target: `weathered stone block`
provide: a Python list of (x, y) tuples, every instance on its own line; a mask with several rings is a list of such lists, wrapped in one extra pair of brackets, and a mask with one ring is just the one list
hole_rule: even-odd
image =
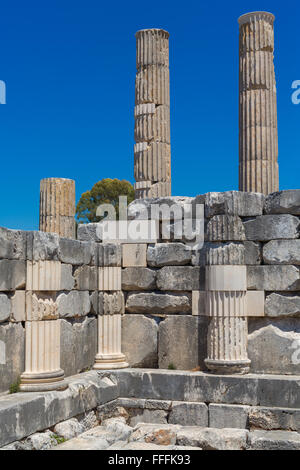
[(204, 403), (182, 402), (172, 401), (172, 406), (168, 421), (171, 424), (179, 424), (183, 426), (199, 426), (208, 427), (208, 406)]
[(70, 264), (61, 264), (61, 283), (60, 290), (63, 290), (68, 291), (73, 289), (75, 285), (75, 280), (73, 276), (73, 266)]
[(249, 241), (244, 241), (245, 253), (245, 264), (248, 265), (257, 265), (261, 264), (262, 258), (262, 253), (261, 243), (257, 242)]
[(130, 410), (130, 418), (129, 422), (130, 426), (134, 427), (139, 423), (148, 423), (163, 424), (167, 424), (167, 417), (168, 413), (166, 411), (162, 410), (137, 409), (133, 409), (135, 410)]
[[(200, 366), (201, 371), (205, 369), (204, 360), (207, 354), (207, 335), (208, 321), (206, 317), (181, 315), (169, 316), (159, 324), (159, 344), (158, 348), (159, 356), (159, 369), (166, 369), (171, 365), (178, 369), (189, 370), (196, 368)], [(178, 345), (181, 344), (180, 354), (178, 354)]]
[(98, 286), (98, 280), (97, 276), (98, 272), (98, 268), (95, 266), (89, 266), (83, 265), (75, 269), (74, 273), (75, 285), (75, 289), (82, 290), (88, 290), (90, 291), (97, 290)]
[(121, 266), (122, 256), (122, 248), (121, 244), (115, 243), (106, 243), (104, 244), (98, 245), (98, 266), (112, 267)]
[(20, 322), (25, 321), (26, 317), (25, 312), (25, 291), (19, 290), (21, 291), (15, 291), (13, 295), (11, 297), (11, 321), (16, 322)]
[(77, 236), (78, 240), (83, 241), (91, 241), (100, 242), (102, 241), (102, 237), (99, 238), (100, 233), (96, 230), (99, 225), (98, 223), (89, 223), (87, 224), (79, 224), (77, 228)]
[(131, 367), (157, 367), (158, 361), (158, 325), (154, 319), (140, 315), (132, 315), (126, 314), (122, 319), (122, 351), (125, 355), (127, 361)]
[(266, 319), (256, 320), (252, 319), (249, 323), (248, 350), (249, 359), (251, 359), (251, 371), (256, 373), (269, 374), (300, 374), (300, 326), (291, 319), (287, 320), (281, 320), (271, 321)]
[(299, 270), (297, 267), (289, 265), (288, 266), (282, 265), (265, 265), (263, 266), (247, 266), (247, 288), (250, 290), (281, 291), (295, 291), (300, 290), (300, 275)]
[(17, 260), (8, 260), (0, 260), (0, 291), (9, 291), (19, 289), (25, 289), (25, 280), (26, 272), (25, 261)]
[(98, 296), (99, 300), (98, 313), (99, 315), (103, 315), (124, 314), (125, 312), (125, 305), (123, 292), (119, 291), (110, 294), (108, 293), (99, 292)]
[(244, 405), (209, 404), (208, 411), (209, 409), (209, 426), (213, 428), (229, 428), (246, 429), (248, 425), (248, 414), (251, 407)]
[(205, 269), (200, 267), (182, 266), (167, 266), (160, 269), (157, 273), (157, 281), (156, 281), (158, 289), (165, 291), (165, 290), (174, 291), (182, 291), (201, 290), (205, 290)]
[(221, 291), (245, 291), (247, 288), (247, 273), (246, 266), (237, 266), (239, 265), (232, 266), (225, 265), (221, 266), (206, 266), (206, 290)]
[(147, 255), (147, 244), (140, 243), (138, 244), (123, 244), (122, 247), (123, 252), (122, 265), (124, 267), (147, 267), (147, 261), (146, 259)]
[(224, 192), (210, 192), (205, 194), (205, 216), (210, 217), (223, 214), (240, 216), (245, 217), (262, 215), (263, 211), (264, 199), (265, 199), (264, 195), (260, 193), (256, 193), (237, 191), (228, 191)]
[(77, 374), (92, 367), (94, 363), (96, 353), (97, 353), (97, 318), (85, 318), (72, 322), (65, 320), (61, 320), (61, 367), (64, 371), (66, 376), (69, 376)]
[(224, 428), (226, 429), (203, 428), (191, 428), (187, 427), (179, 430), (177, 434), (177, 444), (184, 445), (188, 445), (201, 447), (204, 450), (246, 450), (247, 442), (248, 431), (239, 429), (232, 429)]
[(284, 316), (282, 317), (296, 316), (300, 316), (300, 295), (284, 295), (276, 293), (272, 293), (266, 297), (265, 306), (265, 312), (266, 316), (273, 317), (277, 317)]
[(300, 239), (294, 240), (273, 240), (264, 245), (263, 250), (263, 259), (265, 264), (289, 264), (300, 265)]
[(227, 242), (229, 243), (205, 243), (204, 249), (206, 252), (206, 257), (205, 264), (210, 265), (245, 265), (245, 249), (243, 244), (241, 243)]
[(288, 408), (264, 407), (250, 407), (249, 414), (249, 425), (250, 429), (275, 430), (281, 429), (279, 430), (295, 431), (300, 432), (300, 409)]
[(188, 197), (174, 197), (165, 197), (157, 198), (137, 199), (128, 205), (128, 219), (131, 220), (137, 219), (144, 220), (152, 219), (153, 220), (181, 220), (185, 209), (185, 215), (191, 217), (192, 213), (191, 213), (194, 201), (194, 198)]
[(191, 299), (189, 294), (178, 294), (178, 295), (163, 293), (130, 293), (127, 298), (126, 305), (126, 310), (130, 313), (166, 314), (175, 313), (179, 313), (190, 312), (191, 308)]
[(59, 238), (59, 258), (61, 262), (74, 265), (90, 264), (92, 260), (94, 253), (95, 245), (89, 242), (83, 242), (76, 240), (65, 238)]
[(35, 321), (50, 320), (57, 319), (59, 315), (56, 300), (56, 295), (48, 293), (34, 293), (31, 291), (26, 291), (26, 321)]
[(248, 444), (251, 450), (300, 450), (300, 434), (295, 432), (283, 431), (262, 431), (258, 430), (249, 433), (249, 440)]
[[(0, 392), (7, 391), (12, 384), (16, 383), (24, 369), (25, 345), (25, 331), (21, 323), (13, 323), (9, 322), (0, 326), (0, 342), (2, 346), (1, 348), (0, 361), (0, 374), (1, 378), (0, 385)], [(13, 425), (13, 419), (10, 424)], [(9, 421), (8, 422), (8, 426), (10, 426)]]
[(277, 239), (294, 239), (299, 237), (299, 232), (300, 220), (295, 216), (287, 214), (282, 214), (278, 215), (263, 215), (256, 218), (257, 219), (249, 220), (244, 222), (245, 231), (247, 240), (266, 241)]
[(3, 322), (7, 321), (9, 319), (11, 311), (11, 302), (8, 296), (4, 294), (0, 294), (0, 323)]
[(265, 314), (265, 292), (263, 291), (247, 291), (246, 294), (246, 313), (248, 317), (263, 317)]
[(0, 227), (0, 259), (15, 259), (24, 260), (26, 256), (26, 232), (22, 231), (15, 230), (11, 230), (4, 228)]
[(296, 190), (286, 190), (273, 193), (269, 194), (266, 198), (265, 203), (265, 214), (278, 214), (280, 213), (300, 215), (300, 190), (298, 189)]
[(243, 224), (241, 220), (238, 216), (222, 215), (216, 215), (211, 218), (208, 223), (206, 229), (206, 234), (205, 239), (209, 241), (241, 241), (246, 240), (245, 231)]
[(205, 316), (206, 314), (206, 291), (192, 291), (192, 314), (195, 315)]
[(158, 243), (153, 246), (148, 246), (147, 256), (147, 260), (149, 265), (155, 267), (160, 267), (170, 265), (184, 265), (189, 264), (191, 260), (191, 256), (192, 252), (190, 247), (185, 245), (182, 243)]
[(130, 442), (143, 442), (152, 443), (160, 445), (170, 445), (176, 443), (176, 435), (179, 430), (182, 427), (178, 425), (164, 424), (149, 424), (139, 423), (135, 427), (131, 436), (130, 437)]
[(122, 290), (151, 290), (156, 288), (156, 277), (157, 271), (151, 269), (145, 268), (131, 268), (126, 268), (122, 270)]
[(58, 295), (57, 300), (58, 314), (60, 318), (81, 317), (87, 315), (90, 311), (91, 306), (90, 305), (90, 299), (88, 291), (72, 291), (68, 293), (62, 293)]
[(38, 231), (34, 231), (30, 232), (27, 232), (27, 260), (36, 261), (44, 260), (48, 260), (59, 261), (59, 236), (55, 233), (49, 233)]

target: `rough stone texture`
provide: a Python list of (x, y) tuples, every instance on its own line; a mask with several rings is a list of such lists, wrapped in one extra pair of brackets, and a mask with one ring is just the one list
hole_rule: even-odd
[(120, 244), (116, 243), (107, 243), (99, 245), (98, 246), (98, 266), (115, 267), (119, 267), (121, 266), (122, 256), (122, 248)]
[(156, 276), (157, 272), (154, 270), (146, 268), (137, 268), (131, 267), (133, 268), (126, 268), (122, 270), (122, 290), (152, 290), (156, 288)]
[(156, 281), (158, 289), (165, 291), (182, 291), (201, 290), (205, 290), (205, 271), (203, 268), (187, 266), (167, 266), (160, 269), (157, 274), (157, 281)]
[(0, 359), (0, 392), (4, 392), (8, 390), (10, 386), (18, 381), (19, 377), (24, 370), (25, 344), (25, 331), (21, 323), (10, 323), (12, 322), (0, 325), (0, 347), (2, 344)]
[(265, 306), (265, 315), (272, 317), (277, 317), (284, 316), (282, 317), (295, 316), (300, 316), (300, 295), (284, 295), (276, 293), (272, 293), (266, 297)]
[(132, 315), (126, 314), (122, 319), (122, 351), (125, 355), (127, 361), (131, 367), (157, 367), (158, 355), (158, 326), (154, 319), (140, 315)]
[(287, 213), (296, 215), (300, 215), (300, 189), (295, 190), (286, 190), (273, 193), (270, 194), (266, 197), (264, 210), (266, 214), (274, 214)]
[[(159, 368), (166, 369), (171, 365), (177, 369), (188, 370), (199, 367), (199, 365), (201, 370), (205, 369), (204, 361), (207, 351), (207, 332), (208, 322), (207, 317), (182, 315), (176, 316), (169, 316), (159, 324), (159, 345), (158, 349), (159, 361)], [(178, 352), (178, 346), (180, 343), (180, 355)]]
[(250, 407), (249, 412), (249, 424), (250, 430), (258, 429), (267, 430), (275, 430), (300, 431), (300, 409), (258, 407)]
[(98, 315), (104, 315), (123, 314), (125, 313), (125, 309), (124, 294), (120, 290), (116, 292), (110, 293), (103, 292), (99, 292), (98, 297), (99, 301), (98, 310)]
[(284, 320), (277, 320), (272, 322), (267, 319), (252, 319), (249, 325), (248, 348), (248, 353), (251, 360), (251, 371), (256, 373), (277, 374), (296, 374), (300, 375), (300, 326), (295, 323), (294, 319)]
[(72, 274), (73, 269), (72, 265), (66, 264), (61, 264), (61, 290), (67, 290), (65, 291), (71, 290), (74, 288), (75, 284), (75, 280)]
[(288, 265), (289, 266), (281, 265), (266, 265), (262, 266), (247, 266), (247, 289), (252, 290), (281, 291), (296, 291), (300, 290), (300, 276), (299, 267)]
[(129, 422), (130, 426), (134, 427), (139, 423), (148, 423), (163, 424), (167, 424), (167, 415), (168, 415), (167, 411), (161, 410), (138, 409), (132, 409), (134, 410), (130, 410), (130, 418)]
[(299, 237), (299, 232), (300, 220), (295, 216), (288, 214), (281, 214), (279, 215), (262, 215), (252, 220), (244, 221), (245, 232), (247, 240), (263, 241), (267, 241), (275, 239), (294, 239)]
[[(79, 224), (77, 228), (77, 239), (81, 241), (91, 241), (100, 242), (102, 241), (102, 237), (99, 238), (97, 228), (100, 225), (97, 223), (89, 223), (87, 224)], [(100, 232), (99, 230), (99, 234), (100, 236)]]
[(207, 243), (205, 247), (206, 253), (206, 265), (245, 265), (245, 249), (243, 243), (238, 243), (230, 242), (228, 243)]
[(130, 437), (130, 442), (143, 442), (161, 445), (172, 445), (176, 444), (176, 437), (177, 433), (181, 427), (177, 425), (163, 424), (150, 424), (139, 423), (135, 427), (131, 436)]
[(83, 265), (74, 270), (75, 288), (76, 289), (84, 291), (90, 291), (97, 290), (98, 286), (98, 284), (97, 267), (93, 266), (89, 266)]
[(235, 215), (245, 217), (262, 215), (263, 211), (264, 201), (265, 198), (263, 194), (259, 193), (255, 193), (238, 191), (227, 191), (225, 192), (210, 192), (205, 194), (205, 216), (210, 218), (216, 215), (220, 215), (224, 214), (231, 215)]
[(71, 418), (71, 419), (57, 424), (54, 428), (54, 433), (61, 437), (62, 437), (67, 440), (75, 437), (84, 432), (84, 427), (80, 424), (76, 418)]
[[(191, 197), (181, 197), (177, 196), (175, 197), (147, 198), (148, 199), (137, 199), (130, 203), (128, 207), (128, 219), (131, 220), (137, 219), (146, 220), (151, 218), (153, 220), (172, 220), (181, 219), (184, 211), (185, 205), (187, 205), (186, 210), (193, 210), (192, 207), (195, 199)], [(190, 217), (192, 212), (187, 212)], [(170, 207), (173, 210), (170, 212)]]
[(15, 230), (11, 230), (1, 227), (0, 228), (0, 259), (15, 259), (24, 260), (26, 255), (26, 232), (22, 231)]
[(289, 264), (300, 265), (300, 240), (298, 239), (296, 240), (273, 240), (264, 245), (263, 250), (263, 259), (265, 264)]
[(5, 322), (10, 317), (11, 309), (11, 302), (7, 295), (3, 294), (0, 294), (0, 323), (3, 322)]
[(248, 414), (251, 407), (243, 405), (212, 404), (209, 404), (209, 426), (215, 428), (229, 428), (246, 429), (248, 425)]
[(81, 242), (77, 240), (74, 240), (66, 238), (59, 238), (59, 258), (61, 262), (68, 264), (77, 265), (86, 264), (90, 264), (92, 260), (92, 255), (94, 255), (95, 245), (89, 242)]
[(281, 431), (263, 431), (257, 430), (249, 433), (249, 447), (253, 450), (300, 450), (300, 434), (295, 432)]
[(191, 296), (188, 294), (176, 294), (178, 295), (163, 293), (156, 293), (153, 292), (149, 293), (130, 293), (127, 298), (126, 305), (126, 310), (130, 313), (162, 314), (180, 313), (191, 312)]
[(39, 451), (44, 450), (48, 450), (57, 445), (57, 443), (53, 436), (54, 436), (54, 433), (50, 431), (45, 431), (47, 432), (35, 433), (30, 436), (22, 443), (23, 445), (23, 449), (26, 450), (35, 450)]
[(178, 424), (184, 426), (199, 426), (208, 427), (208, 408), (205, 403), (179, 402), (174, 401), (172, 404), (172, 408), (169, 417), (168, 422), (171, 424)]
[(159, 243), (148, 247), (147, 256), (147, 260), (149, 265), (155, 267), (160, 267), (170, 265), (185, 265), (190, 263), (191, 259), (191, 249), (187, 246), (182, 243)]
[(177, 431), (177, 444), (182, 445), (188, 445), (201, 447), (204, 450), (246, 450), (248, 431), (237, 429), (220, 429), (191, 427), (187, 427)]
[(147, 267), (147, 261), (146, 259), (147, 255), (147, 244), (141, 243), (137, 244), (122, 244), (122, 267)]
[(68, 293), (62, 293), (58, 295), (57, 299), (58, 313), (60, 318), (82, 317), (89, 313), (91, 308), (90, 303), (89, 291), (72, 291)]
[(249, 241), (244, 241), (245, 253), (245, 264), (248, 265), (257, 265), (261, 264), (262, 258), (262, 250), (261, 243), (257, 242)]
[(38, 231), (33, 231), (31, 232), (27, 232), (26, 235), (27, 244), (25, 253), (28, 260), (36, 261), (45, 260), (52, 260), (56, 261), (59, 260), (59, 236), (55, 233), (49, 233)]
[(206, 228), (205, 239), (209, 241), (242, 241), (246, 239), (244, 226), (241, 220), (238, 216), (222, 215), (216, 215), (211, 218), (208, 223)]
[(11, 297), (11, 316), (10, 320), (14, 322), (21, 322), (26, 320), (25, 309), (25, 291), (21, 290), (19, 291), (15, 291)]
[(65, 320), (61, 320), (61, 367), (64, 371), (66, 376), (70, 376), (91, 368), (94, 363), (95, 356), (97, 352), (97, 318), (83, 318), (85, 319), (70, 322)]
[(25, 280), (26, 272), (25, 261), (17, 260), (9, 260), (3, 259), (5, 260), (0, 260), (0, 291), (9, 291), (19, 289), (25, 288)]

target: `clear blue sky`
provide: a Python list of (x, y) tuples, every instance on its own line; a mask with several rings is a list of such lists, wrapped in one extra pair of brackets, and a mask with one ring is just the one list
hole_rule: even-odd
[(65, 0), (11, 1), (1, 3), (0, 36), (1, 40), (0, 77), (7, 84), (7, 105), (0, 105), (0, 146), (1, 150), (0, 197), (1, 202), (0, 225), (11, 228), (38, 229), (39, 184), (40, 178), (56, 176), (75, 179), (77, 199), (97, 181), (106, 177), (125, 179), (134, 182), (133, 176), (135, 48), (135, 33), (138, 29), (153, 27), (167, 29), (170, 33), (172, 181), (172, 195), (195, 195), (209, 191), (238, 190), (238, 16), (249, 11), (266, 10), (275, 14), (275, 64), (278, 98), (280, 189), (299, 188), (300, 162), (300, 106), (291, 103), (291, 83), (300, 78), (299, 30), (300, 1), (217, 1), (213, 2), (164, 0), (138, 1)]

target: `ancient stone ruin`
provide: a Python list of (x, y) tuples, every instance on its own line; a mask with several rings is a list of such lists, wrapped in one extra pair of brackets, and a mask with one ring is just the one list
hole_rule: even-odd
[[(33, 232), (0, 228), (0, 448), (4, 450), (32, 449), (139, 450), (189, 450), (300, 449), (300, 189), (278, 191), (276, 90), (273, 64), (274, 18), (270, 13), (256, 12), (240, 17), (240, 191), (210, 192), (192, 197), (171, 196), (168, 32), (156, 28), (137, 32), (137, 58), (134, 165), (136, 199), (127, 208), (127, 222), (134, 227), (154, 224), (155, 234), (141, 240), (105, 238), (104, 222), (79, 225), (75, 238), (75, 182), (60, 178), (47, 178), (41, 181), (40, 204), (40, 230)], [(198, 237), (197, 226), (202, 235), (196, 243), (190, 235)]]

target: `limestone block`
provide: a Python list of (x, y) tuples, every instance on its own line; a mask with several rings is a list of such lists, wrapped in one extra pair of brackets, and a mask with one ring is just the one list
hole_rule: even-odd
[(174, 196), (175, 197), (161, 197), (135, 200), (128, 205), (128, 220), (134, 220), (138, 219), (143, 220), (177, 220), (181, 220), (184, 213), (184, 209), (186, 209), (186, 213), (189, 219), (193, 216), (192, 212), (194, 205), (195, 198)]
[(0, 323), (3, 322), (7, 321), (9, 319), (11, 311), (11, 302), (8, 296), (4, 294), (0, 294)]
[(206, 306), (205, 315), (211, 317), (243, 317), (247, 316), (246, 291), (234, 290), (211, 290), (206, 292)]
[(109, 294), (107, 293), (99, 292), (99, 297), (98, 295), (99, 300), (98, 315), (102, 315), (125, 314), (125, 305), (123, 292), (119, 291)]
[(156, 277), (157, 271), (151, 269), (145, 268), (136, 268), (126, 268), (122, 270), (122, 289), (126, 291), (131, 290), (152, 290), (156, 288)]
[(252, 290), (279, 291), (296, 291), (300, 290), (300, 275), (299, 268), (289, 265), (265, 265), (261, 266), (247, 266), (247, 289)]
[(238, 216), (221, 215), (217, 215), (212, 217), (209, 221), (207, 225), (206, 232), (206, 239), (209, 241), (242, 241), (246, 239), (244, 226), (241, 220)]
[(122, 249), (121, 244), (115, 243), (106, 243), (98, 246), (98, 266), (111, 267), (119, 267), (121, 266), (122, 254)]
[(60, 290), (61, 286), (61, 263), (58, 261), (27, 261), (26, 290), (35, 291), (56, 291)]
[(183, 313), (191, 311), (191, 301), (189, 293), (176, 295), (164, 293), (130, 293), (127, 298), (126, 305), (126, 310), (130, 313), (159, 314)]
[(60, 290), (64, 290), (66, 291), (71, 290), (74, 288), (75, 284), (75, 280), (73, 276), (73, 266), (70, 264), (61, 264), (61, 283)]
[(116, 291), (121, 290), (121, 267), (99, 267), (98, 270), (98, 289), (101, 291), (110, 291), (108, 290)]
[(10, 291), (18, 289), (21, 289), (25, 287), (25, 280), (26, 272), (25, 261), (17, 260), (8, 260), (0, 260), (0, 291)]
[(66, 238), (59, 238), (59, 258), (62, 263), (77, 265), (85, 264), (88, 265), (91, 263), (94, 252), (95, 246), (90, 242), (81, 242), (77, 240), (74, 240)]
[(194, 290), (193, 292), (192, 290), (192, 315), (196, 315), (205, 316), (206, 314), (206, 291), (198, 291)]
[(97, 290), (98, 282), (97, 276), (98, 272), (97, 273), (98, 269), (96, 266), (90, 266), (82, 265), (75, 269), (74, 273), (75, 285), (75, 289), (80, 290), (87, 290), (91, 291), (93, 290)]
[(245, 249), (243, 244), (241, 243), (227, 242), (229, 243), (206, 243), (203, 249), (206, 255), (205, 264), (210, 265), (245, 265)]
[(246, 221), (244, 223), (246, 237), (248, 240), (267, 241), (275, 239), (293, 239), (299, 237), (299, 230), (300, 222), (297, 217), (287, 214), (280, 214), (276, 215), (266, 215), (260, 216), (255, 219)]
[(17, 230), (11, 230), (1, 227), (0, 228), (0, 259), (17, 259), (24, 260), (26, 252), (26, 232)]
[(197, 446), (205, 450), (246, 450), (248, 431), (240, 429), (231, 429), (229, 428), (221, 429), (193, 427), (187, 427), (179, 430), (177, 434), (177, 443), (185, 446), (189, 445), (193, 446)]
[(15, 291), (13, 295), (11, 297), (11, 321), (16, 322), (22, 322), (26, 320), (25, 307), (25, 291), (19, 290), (21, 291)]
[(249, 425), (250, 429), (277, 430), (300, 431), (300, 410), (291, 408), (263, 407), (250, 407), (249, 414)]
[(285, 431), (266, 431), (256, 430), (249, 433), (249, 446), (251, 450), (300, 450), (300, 434), (295, 432)]
[(25, 331), (21, 323), (16, 323), (8, 322), (4, 324), (0, 324), (0, 347), (1, 352), (0, 355), (0, 372), (1, 376), (0, 387), (0, 392), (6, 392), (13, 383), (16, 383), (24, 369), (25, 345)]
[(248, 241), (244, 241), (245, 253), (245, 264), (248, 265), (257, 265), (261, 264), (262, 258), (262, 250), (261, 246), (262, 244), (258, 242)]
[(26, 238), (27, 242), (26, 250), (27, 256), (27, 260), (35, 261), (44, 260), (48, 260), (59, 261), (59, 236), (55, 233), (49, 233), (37, 231), (33, 231), (31, 232), (27, 232)]
[(300, 265), (300, 239), (294, 240), (273, 240), (264, 245), (263, 250), (263, 259), (265, 264), (289, 264)]
[(210, 403), (208, 408), (209, 412), (209, 419), (210, 427), (215, 428), (227, 428), (246, 429), (248, 425), (248, 414), (252, 407), (244, 405), (218, 404), (214, 404)]
[(265, 201), (265, 205), (264, 209), (266, 214), (278, 214), (282, 213), (285, 214), (289, 214), (300, 215), (300, 190), (299, 189), (295, 190), (286, 190), (273, 193), (268, 195)]
[(84, 428), (75, 417), (65, 421), (57, 424), (56, 425), (53, 430), (55, 434), (59, 436), (65, 438), (63, 439), (68, 440), (78, 436), (80, 434), (84, 432)]
[(216, 265), (212, 266), (206, 266), (206, 290), (215, 291), (247, 291), (247, 270), (246, 266), (219, 266)]
[[(164, 320), (159, 323), (159, 341), (158, 345), (159, 365), (159, 369), (166, 369), (171, 365), (180, 370), (190, 370), (200, 366), (201, 371), (205, 369), (204, 361), (207, 350), (207, 333), (208, 323), (207, 318), (198, 316), (184, 315), (178, 315), (174, 316), (170, 315)], [(178, 350), (178, 344), (185, 345), (187, 347), (182, 347), (179, 355)]]
[(97, 319), (94, 317), (86, 317), (70, 322), (66, 320), (61, 320), (61, 366), (65, 372), (65, 376), (71, 376), (79, 373), (92, 367), (94, 363), (95, 356), (97, 351)]
[(122, 320), (122, 350), (125, 355), (130, 367), (154, 368), (157, 367), (158, 361), (158, 325), (154, 319), (141, 315), (136, 314), (134, 315), (126, 314)]
[(122, 265), (124, 267), (147, 267), (147, 262), (146, 258), (147, 254), (147, 244), (123, 244), (122, 247), (123, 252)]
[(42, 293), (34, 293), (30, 291), (26, 291), (26, 321), (32, 321), (51, 320), (59, 318), (58, 307), (56, 301), (56, 294)]
[(99, 298), (99, 294), (98, 290), (93, 292), (90, 295), (91, 310), (90, 313), (93, 314), (98, 314), (98, 307), (99, 301), (98, 296)]
[(199, 267), (183, 266), (167, 266), (160, 269), (157, 274), (157, 286), (159, 290), (166, 291), (185, 291), (200, 290), (204, 290), (205, 286), (205, 276), (204, 269)]
[(139, 423), (135, 427), (131, 436), (129, 440), (131, 442), (145, 442), (157, 444), (161, 446), (175, 444), (176, 442), (176, 436), (181, 426), (177, 425), (165, 424), (149, 424)]
[(279, 317), (300, 316), (300, 295), (284, 295), (276, 293), (272, 293), (266, 297), (265, 306), (265, 312), (266, 316), (273, 317)]
[(251, 360), (251, 371), (255, 373), (272, 374), (294, 374), (296, 375), (300, 373), (300, 326), (291, 319), (287, 320), (283, 320), (253, 319), (249, 325), (248, 348), (248, 353)]
[(205, 216), (210, 218), (216, 215), (220, 215), (224, 214), (245, 217), (262, 215), (263, 211), (264, 201), (265, 198), (263, 194), (257, 193), (237, 191), (228, 191), (224, 192), (210, 192), (205, 194)]
[(168, 421), (171, 424), (178, 424), (182, 426), (199, 426), (208, 427), (208, 406), (204, 403), (183, 402), (173, 401), (172, 406)]
[(77, 230), (77, 239), (81, 241), (90, 241), (101, 242), (103, 238), (99, 238), (97, 228), (99, 224), (97, 223), (92, 223), (84, 224), (82, 223), (78, 225)]
[(90, 302), (89, 291), (72, 291), (68, 293), (60, 293), (57, 298), (57, 302), (58, 314), (60, 318), (81, 317), (87, 315), (90, 311), (91, 307)]
[(141, 30), (136, 33), (136, 68), (138, 69), (142, 67), (157, 64), (167, 67), (169, 66), (169, 34), (167, 31), (160, 29), (156, 29), (147, 29)]
[(150, 423), (163, 424), (167, 424), (167, 420), (168, 414), (166, 411), (162, 410), (136, 409), (132, 409), (134, 410), (130, 410), (130, 418), (129, 422), (130, 426), (134, 427), (139, 423)]
[(156, 105), (165, 105), (170, 106), (169, 77), (169, 69), (166, 67), (158, 65), (151, 65), (145, 68), (141, 68), (136, 74), (135, 87), (135, 104), (137, 105), (145, 103), (153, 103)]
[(160, 267), (170, 265), (184, 265), (189, 264), (191, 260), (191, 256), (192, 252), (190, 247), (185, 245), (182, 243), (159, 243), (148, 247), (147, 254), (147, 259), (149, 266)]
[(263, 317), (265, 314), (265, 292), (263, 291), (247, 291), (246, 294), (246, 315), (249, 317)]

